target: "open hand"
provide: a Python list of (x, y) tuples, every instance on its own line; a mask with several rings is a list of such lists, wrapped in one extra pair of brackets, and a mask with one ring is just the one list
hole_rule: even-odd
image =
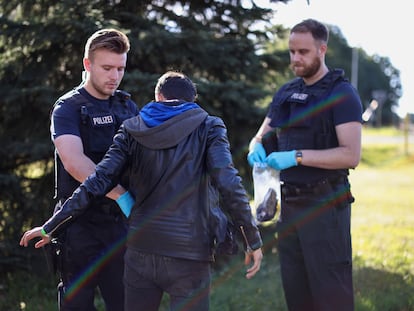
[(37, 237), (39, 237), (42, 239), (35, 243), (35, 248), (39, 248), (42, 247), (47, 244), (50, 243), (51, 239), (49, 235), (43, 235), (41, 231), (42, 231), (42, 227), (36, 227), (32, 229), (25, 232), (22, 237), (20, 241), (20, 246), (22, 246), (27, 247), (29, 241)]
[(246, 277), (247, 279), (251, 279), (260, 269), (261, 263), (263, 256), (262, 250), (260, 248), (250, 252), (245, 252), (245, 262), (244, 260), (245, 265), (249, 265), (253, 259), (253, 265), (247, 269)]

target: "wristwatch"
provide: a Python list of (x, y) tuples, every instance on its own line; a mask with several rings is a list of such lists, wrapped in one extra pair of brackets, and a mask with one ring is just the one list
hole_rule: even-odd
[(303, 157), (302, 151), (296, 151), (295, 156), (297, 164), (297, 165), (301, 165)]

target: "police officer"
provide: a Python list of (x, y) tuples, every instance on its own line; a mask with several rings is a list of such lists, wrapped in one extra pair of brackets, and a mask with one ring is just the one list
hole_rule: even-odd
[[(307, 19), (296, 25), (291, 29), (289, 41), (291, 68), (297, 77), (281, 87), (274, 96), (267, 115), (249, 147), (248, 162), (253, 166), (255, 162), (265, 162), (280, 172), (282, 200), (281, 205), (281, 214), (277, 224), (278, 238), (278, 252), (280, 261), (282, 282), (289, 311), (326, 311), (337, 310), (349, 311), (354, 309), (352, 274), (352, 257), (350, 227), (350, 207), (353, 200), (348, 179), (349, 169), (357, 166), (360, 160), (361, 142), (362, 105), (358, 94), (349, 82), (344, 79), (342, 70), (331, 70), (325, 65), (328, 37), (328, 28), (317, 20)], [(263, 144), (276, 128), (277, 149), (266, 152)]]
[[(58, 201), (55, 210), (71, 195), (74, 189), (91, 174), (110, 146), (114, 135), (123, 121), (138, 114), (138, 109), (127, 93), (117, 89), (123, 77), (130, 45), (127, 36), (116, 29), (104, 29), (96, 32), (87, 40), (83, 62), (86, 75), (81, 85), (59, 98), (55, 104), (51, 118), (51, 136), (55, 147), (56, 181), (56, 197)], [(123, 280), (123, 261), (124, 247), (122, 242), (126, 234), (126, 219), (122, 214), (121, 209), (129, 209), (134, 199), (122, 186), (118, 185), (106, 197), (94, 200), (87, 212), (67, 226), (57, 239), (59, 245), (58, 268), (62, 279), (59, 285), (59, 300), (60, 310), (87, 311), (96, 310), (94, 306), (94, 296), (96, 288), (99, 289), (108, 311), (123, 310), (124, 299)]]
[(105, 193), (113, 186), (117, 176), (121, 176), (125, 170), (129, 170), (130, 190), (136, 197), (137, 202), (132, 209), (129, 221), (128, 246), (125, 256), (125, 310), (136, 311), (158, 311), (164, 293), (169, 296), (170, 310), (207, 311), (209, 307), (213, 253), (211, 246), (210, 215), (213, 203), (216, 190), (223, 202), (222, 207), (243, 236), (245, 251), (246, 278), (250, 279), (259, 271), (263, 255), (261, 250), (262, 240), (252, 215), (247, 195), (237, 171), (233, 165), (225, 125), (221, 119), (210, 115), (195, 102), (197, 93), (194, 83), (182, 73), (170, 71), (160, 77), (155, 88), (155, 101), (145, 105), (138, 116), (124, 122), (104, 158), (96, 167), (96, 173), (87, 178), (63, 205), (60, 211), (52, 216), (43, 226), (34, 228), (25, 232), (20, 243), (25, 246), (32, 238), (41, 237), (34, 247), (39, 247), (48, 243), (62, 223), (88, 209), (90, 200)]

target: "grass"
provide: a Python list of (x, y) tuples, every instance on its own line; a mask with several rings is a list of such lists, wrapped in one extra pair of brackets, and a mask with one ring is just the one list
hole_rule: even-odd
[[(353, 193), (356, 198), (352, 211), (352, 229), (354, 260), (354, 279), (356, 306), (356, 311), (414, 311), (414, 215), (413, 211), (414, 193), (413, 189), (414, 177), (414, 156), (409, 153), (407, 146), (401, 143), (389, 142), (385, 138), (382, 143), (378, 143), (378, 137), (401, 137), (401, 132), (394, 129), (383, 129), (379, 131), (364, 128), (363, 160), (356, 170), (351, 170), (350, 177)], [(222, 259), (218, 261), (219, 269), (215, 270), (212, 283), (211, 310), (228, 311), (238, 310), (247, 311), (286, 311), (280, 279), (278, 259), (274, 246), (274, 235), (271, 227), (262, 228), (265, 242), (264, 251), (265, 255), (261, 270), (252, 280), (245, 280), (242, 253), (226, 261)], [(21, 310), (34, 311), (56, 310), (55, 293), (55, 283), (51, 277), (32, 277), (27, 280), (28, 275), (23, 272), (8, 275), (6, 287), (0, 290), (0, 310), (15, 311)], [(168, 299), (164, 298), (160, 311), (166, 311)], [(98, 298), (98, 310), (103, 310), (102, 303)], [(409, 147), (414, 148), (413, 140)]]
[[(351, 183), (354, 194), (357, 199), (354, 205), (352, 219), (352, 226), (355, 274), (355, 290), (358, 306), (357, 310), (395, 310), (401, 311), (414, 310), (414, 215), (412, 210), (414, 199), (413, 185), (414, 181), (414, 157), (405, 143), (367, 143), (363, 148), (363, 156), (361, 165), (351, 173)], [(384, 129), (380, 136), (397, 137), (400, 131)], [(369, 142), (369, 135), (376, 136), (372, 131), (364, 132)], [(409, 148), (414, 146), (411, 138)]]

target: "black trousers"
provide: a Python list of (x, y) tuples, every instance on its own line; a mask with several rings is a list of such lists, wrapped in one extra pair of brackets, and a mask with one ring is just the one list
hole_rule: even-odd
[(107, 311), (118, 311), (124, 309), (124, 292), (123, 281), (124, 263), (123, 258), (125, 250), (126, 227), (121, 220), (117, 221), (112, 218), (102, 222), (102, 219), (91, 219), (79, 223), (75, 222), (68, 227), (65, 233), (65, 239), (63, 245), (63, 249), (61, 269), (61, 273), (63, 285), (58, 292), (61, 311), (95, 311), (94, 301), (97, 288), (99, 289)]
[(289, 311), (354, 311), (354, 303), (352, 273), (352, 253), (350, 227), (351, 209), (349, 186), (345, 184), (331, 185), (327, 184), (316, 192), (310, 188), (307, 192), (293, 191), (282, 191), (281, 215), (277, 225), (278, 237), (278, 251), (281, 268), (282, 283), (287, 304)]

